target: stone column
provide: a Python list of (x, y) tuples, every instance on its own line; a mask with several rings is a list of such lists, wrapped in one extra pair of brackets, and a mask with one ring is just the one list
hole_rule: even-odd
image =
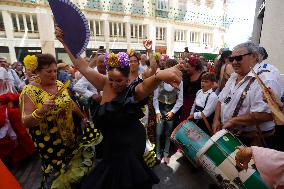
[(127, 48), (127, 50), (131, 48), (131, 33), (130, 22), (128, 21), (124, 24), (126, 24), (126, 28), (125, 26), (126, 32), (125, 31), (126, 36)]
[(109, 43), (110, 39), (109, 41), (110, 37), (109, 38), (110, 34), (109, 27), (109, 22), (110, 21), (106, 20), (104, 22), (104, 35), (106, 47), (105, 48), (108, 53), (110, 49), (110, 45)]
[[(42, 53), (48, 53), (53, 55), (56, 57), (54, 41), (55, 39), (54, 30), (54, 26), (53, 28), (54, 23), (51, 15), (44, 11), (37, 13), (37, 19), (38, 27), (40, 38), (42, 49)], [(49, 26), (48, 28), (47, 30), (47, 26)]]
[[(6, 38), (10, 41), (14, 40), (13, 39), (13, 25), (11, 16), (5, 9), (4, 11), (3, 9), (2, 14), (5, 30)], [(8, 46), (9, 50), (10, 61), (13, 62), (17, 61), (16, 54), (14, 46), (15, 45), (11, 43), (10, 42)]]
[(173, 47), (174, 49), (174, 26), (171, 24), (167, 24), (166, 31), (166, 37), (167, 51), (167, 55), (169, 56), (173, 56), (174, 54)]

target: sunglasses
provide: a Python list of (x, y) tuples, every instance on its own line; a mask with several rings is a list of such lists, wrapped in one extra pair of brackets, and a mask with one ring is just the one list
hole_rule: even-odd
[(242, 55), (231, 57), (228, 58), (229, 61), (232, 62), (235, 60), (238, 62), (242, 61), (242, 60), (244, 56), (252, 54), (253, 53), (247, 53)]

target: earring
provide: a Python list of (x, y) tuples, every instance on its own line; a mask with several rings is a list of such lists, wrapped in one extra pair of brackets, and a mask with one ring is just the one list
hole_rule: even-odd
[(41, 79), (40, 79), (39, 75), (36, 74), (31, 77), (31, 81), (36, 82), (34, 83), (40, 84), (41, 83)]

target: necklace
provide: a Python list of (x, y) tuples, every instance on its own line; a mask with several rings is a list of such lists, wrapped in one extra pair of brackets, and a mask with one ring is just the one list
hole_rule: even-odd
[[(241, 81), (243, 82), (240, 83), (239, 81), (237, 85), (238, 85), (236, 89), (234, 89), (236, 85), (236, 82), (235, 85), (231, 85), (230, 90), (227, 96), (224, 100), (224, 103), (227, 104), (231, 101), (232, 97), (232, 95), (233, 97), (235, 93), (246, 81), (250, 79), (250, 77), (246, 77), (248, 76), (244, 77)], [(237, 77), (236, 80), (237, 82)], [(232, 92), (233, 91), (235, 92)]]

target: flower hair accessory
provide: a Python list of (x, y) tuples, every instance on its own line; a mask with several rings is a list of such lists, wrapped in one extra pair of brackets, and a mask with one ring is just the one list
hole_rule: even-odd
[(136, 55), (135, 54), (135, 50), (134, 49), (130, 49), (128, 52), (129, 57)]
[(36, 70), (38, 66), (38, 62), (37, 60), (38, 58), (34, 55), (27, 55), (24, 59), (23, 61), (25, 68), (31, 71), (32, 71)]
[(112, 53), (108, 54), (106, 53), (104, 56), (104, 63), (107, 69), (109, 69), (111, 67), (119, 67), (124, 68), (129, 66), (129, 63), (130, 61), (128, 56), (129, 55), (123, 52), (120, 52), (117, 54)]
[(139, 60), (141, 59), (141, 54), (140, 53), (135, 51), (134, 49), (132, 49), (128, 50), (128, 52), (129, 58), (134, 56), (135, 57)]
[(195, 67), (196, 66), (199, 59), (197, 58), (199, 57), (192, 56), (188, 59), (188, 63), (193, 66)]
[(166, 61), (165, 62), (169, 60), (169, 56), (165, 54), (162, 54), (160, 57), (161, 62), (162, 61)]
[(158, 60), (159, 62), (161, 54), (159, 52), (155, 52), (153, 55), (153, 56), (157, 62)]

